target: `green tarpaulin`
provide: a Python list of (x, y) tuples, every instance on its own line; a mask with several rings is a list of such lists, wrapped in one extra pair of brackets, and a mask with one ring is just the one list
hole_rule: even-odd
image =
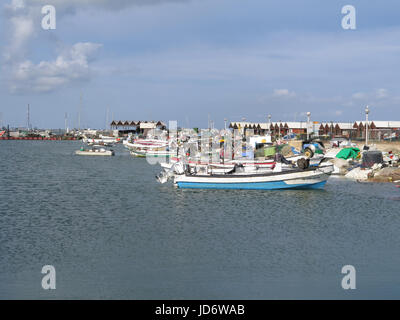
[(266, 147), (264, 150), (264, 156), (267, 157), (274, 156), (276, 153), (276, 147), (274, 146), (269, 146), (271, 147)]
[(344, 148), (336, 155), (336, 159), (337, 158), (345, 159), (346, 160), (350, 158), (355, 159), (359, 155), (360, 151), (360, 149), (356, 148)]

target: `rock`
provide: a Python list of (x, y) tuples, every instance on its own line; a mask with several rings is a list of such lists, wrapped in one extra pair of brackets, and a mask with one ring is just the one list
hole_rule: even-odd
[(396, 167), (385, 167), (387, 168), (383, 168), (375, 173), (374, 177), (378, 177), (389, 178), (394, 181), (400, 180), (400, 168)]
[(348, 161), (343, 159), (337, 158), (333, 158), (335, 159), (330, 160), (334, 165), (340, 169), (343, 168), (348, 168), (350, 165)]
[(334, 174), (345, 175), (347, 172), (350, 165), (349, 161), (342, 159), (338, 158), (334, 158), (328, 161), (334, 165)]
[(383, 183), (392, 182), (392, 178), (391, 177), (379, 176), (375, 176), (369, 179), (368, 180), (368, 181), (373, 182)]
[(375, 163), (371, 168), (374, 172), (374, 173), (379, 171), (382, 167), (383, 166), (382, 163)]
[(374, 171), (371, 169), (362, 169), (359, 167), (356, 168), (348, 172), (345, 176), (346, 178), (358, 180), (367, 180), (370, 176), (370, 174)]
[(335, 158), (337, 154), (342, 148), (332, 148), (330, 149), (326, 149), (325, 156), (327, 158)]

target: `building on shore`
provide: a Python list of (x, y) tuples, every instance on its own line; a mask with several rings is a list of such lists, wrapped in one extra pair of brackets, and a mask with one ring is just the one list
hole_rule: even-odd
[[(366, 121), (356, 121), (352, 123), (337, 123), (333, 122), (327, 123), (321, 123), (319, 130), (319, 136), (341, 136), (353, 139), (364, 139), (366, 134)], [(385, 139), (387, 137), (391, 135), (396, 136), (400, 133), (400, 121), (368, 121), (368, 134), (370, 139), (377, 140)]]
[(290, 133), (299, 134), (307, 134), (307, 122), (303, 122), (279, 122), (263, 123), (241, 122), (231, 122), (229, 126), (233, 130), (237, 129), (241, 132), (245, 132), (249, 130), (253, 130), (254, 134), (258, 134), (263, 135), (269, 133), (274, 136), (280, 136), (278, 135), (284, 136)]
[(115, 120), (110, 123), (111, 129), (118, 131), (118, 134), (122, 136), (130, 133), (147, 136), (149, 133), (153, 132), (158, 129), (159, 130), (165, 130), (167, 125), (161, 121), (123, 121), (121, 120), (117, 121)]
[[(254, 134), (258, 134), (263, 135), (269, 133), (273, 136), (284, 136), (292, 133), (298, 135), (303, 135), (307, 134), (307, 121), (297, 122), (283, 122), (278, 122), (264, 123), (242, 122), (231, 122), (229, 128), (234, 130), (236, 129), (245, 134), (248, 130), (253, 130)], [(314, 121), (310, 123), (311, 130), (315, 136), (328, 137), (340, 136), (352, 139), (364, 139), (366, 134), (366, 121), (344, 122), (320, 122)], [(395, 138), (400, 136), (400, 121), (368, 121), (368, 134), (370, 139), (378, 140), (387, 139), (391, 137)]]
[(352, 122), (322, 122), (319, 126), (318, 131), (318, 135), (321, 136), (341, 136), (349, 138), (356, 137), (356, 130), (354, 127), (354, 123)]
[[(384, 139), (397, 138), (400, 134), (400, 121), (368, 121), (368, 127), (369, 137), (372, 139), (379, 140)], [(354, 127), (357, 133), (357, 137), (361, 138), (365, 138), (366, 126), (366, 121), (359, 121), (354, 123)]]

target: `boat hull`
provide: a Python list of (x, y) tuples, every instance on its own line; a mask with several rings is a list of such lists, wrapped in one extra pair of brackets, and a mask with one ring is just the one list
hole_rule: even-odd
[(249, 190), (267, 190), (290, 189), (323, 189), (327, 180), (319, 182), (304, 184), (305, 183), (293, 184), (287, 184), (283, 181), (277, 182), (253, 183), (217, 183), (200, 183), (180, 182), (175, 183), (179, 188), (186, 189), (226, 189)]
[(297, 189), (319, 189), (323, 188), (330, 175), (333, 170), (332, 166), (323, 170), (318, 169), (314, 169), (302, 171), (296, 171), (262, 175), (241, 175), (208, 176), (200, 176), (180, 175), (175, 177), (175, 184), (178, 188), (201, 189), (232, 189), (255, 190)]
[(103, 152), (99, 152), (83, 151), (77, 150), (79, 151), (75, 151), (76, 156), (77, 155), (86, 156), (114, 156), (114, 152), (110, 151)]
[(131, 151), (130, 154), (134, 157), (141, 157), (145, 158), (146, 157), (168, 157), (172, 156), (172, 153), (170, 153), (167, 151), (151, 152), (147, 152)]

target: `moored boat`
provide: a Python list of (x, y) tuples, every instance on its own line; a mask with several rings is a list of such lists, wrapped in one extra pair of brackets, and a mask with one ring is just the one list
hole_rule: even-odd
[(95, 146), (89, 149), (84, 149), (83, 147), (79, 150), (75, 151), (76, 156), (77, 155), (92, 156), (114, 156), (115, 154), (113, 150), (108, 150), (100, 146)]
[(177, 187), (182, 188), (211, 189), (249, 189), (262, 190), (285, 189), (293, 188), (300, 189), (318, 189), (323, 188), (333, 169), (332, 165), (321, 167), (311, 167), (305, 170), (295, 169), (287, 170), (279, 172), (273, 172), (258, 174), (229, 174), (219, 175), (197, 175), (183, 174), (174, 176), (174, 183)]
[(164, 168), (165, 171), (156, 178), (163, 184), (172, 178), (175, 185), (179, 188), (204, 189), (246, 189), (263, 190), (286, 189), (318, 189), (323, 188), (330, 175), (333, 171), (333, 165), (326, 162), (322, 162), (317, 166), (283, 168), (281, 163), (277, 163), (276, 166), (268, 171), (254, 167), (253, 171), (247, 170), (241, 165), (237, 165), (230, 172), (214, 174), (208, 167), (197, 167), (195, 171), (180, 161), (172, 166), (169, 170)]
[(135, 157), (169, 157), (175, 154), (175, 153), (164, 149), (158, 150), (144, 150), (146, 151), (135, 149), (137, 150), (134, 150), (130, 151), (130, 154)]
[(130, 154), (135, 157), (168, 157), (174, 154), (173, 152), (169, 151), (169, 146), (168, 141), (164, 140), (150, 139), (139, 139), (132, 142), (126, 142), (125, 145), (130, 151)]

